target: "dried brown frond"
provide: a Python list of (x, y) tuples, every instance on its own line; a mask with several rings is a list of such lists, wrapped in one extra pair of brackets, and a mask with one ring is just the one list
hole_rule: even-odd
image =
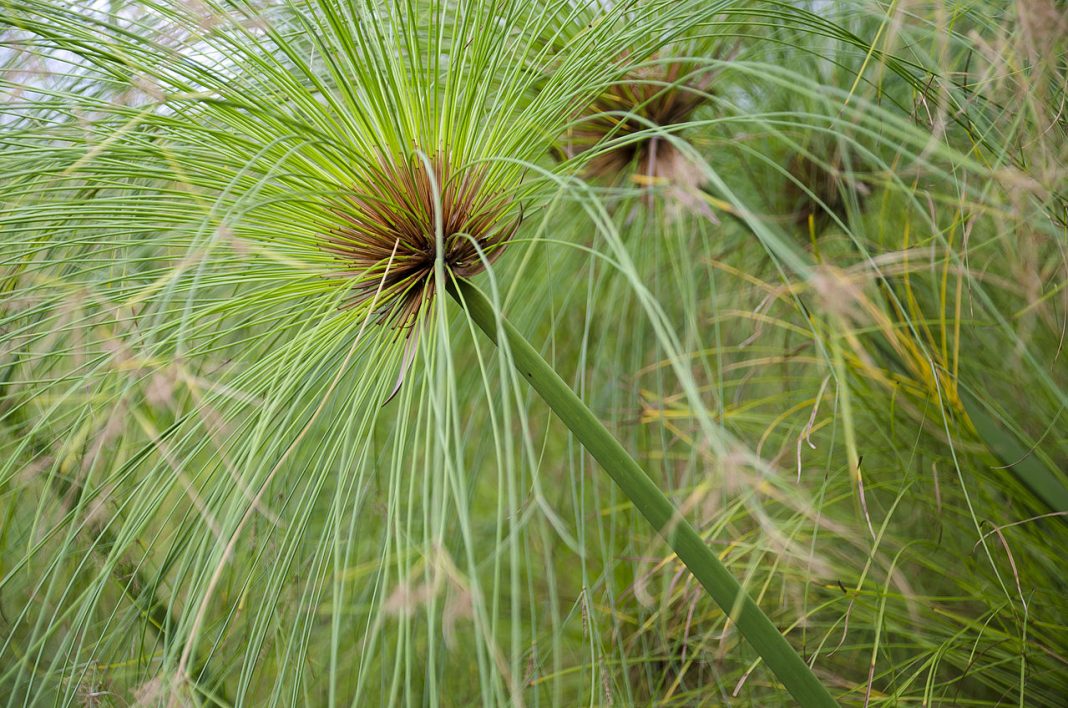
[(616, 147), (599, 153), (590, 160), (586, 170), (590, 176), (612, 179), (627, 174), (648, 180), (692, 181), (692, 171), (688, 161), (670, 142), (657, 135), (643, 136), (627, 142), (626, 137), (648, 130), (653, 126), (668, 127), (691, 121), (695, 111), (707, 101), (711, 75), (697, 64), (685, 61), (673, 61), (647, 65), (632, 71), (579, 112), (577, 125), (564, 137), (560, 151), (568, 158), (588, 151), (608, 139), (625, 141)]
[(325, 248), (343, 264), (340, 275), (354, 279), (352, 306), (372, 301), (380, 318), (396, 327), (411, 327), (422, 308), (433, 298), (435, 289), (434, 267), (438, 252), (437, 228), (440, 222), (444, 267), (457, 277), (468, 277), (483, 271), (486, 262), (495, 260), (519, 226), (523, 215), (510, 197), (489, 186), (487, 165), (457, 169), (446, 156), (439, 154), (429, 159), (433, 181), (424, 160), (416, 156), (404, 161), (382, 157), (333, 210), (342, 222), (325, 235)]

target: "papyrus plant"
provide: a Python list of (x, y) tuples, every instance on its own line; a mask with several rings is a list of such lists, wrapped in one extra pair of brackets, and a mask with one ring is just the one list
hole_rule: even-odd
[[(512, 429), (513, 405), (487, 405), (471, 429), (460, 411), (469, 377), (509, 402), (519, 386), (506, 367), (513, 363), (687, 564), (794, 696), (808, 706), (832, 703), (827, 690), (667, 498), (536, 352), (468, 279), (489, 270), (543, 205), (570, 189), (597, 214), (596, 200), (539, 165), (580, 106), (692, 23), (713, 22), (731, 3), (333, 3), (69, 3), (17, 0), (3, 3), (3, 38), (15, 101), (3, 124), (3, 396), (5, 516), (1, 584), (9, 613), (0, 650), (0, 686), (18, 700), (89, 701), (112, 695), (144, 703), (444, 702), (453, 691), (460, 702), (519, 703), (539, 691), (525, 678), (520, 521), (511, 516), (523, 486), (538, 484), (536, 473), (515, 466), (533, 447)], [(467, 439), (490, 438), (499, 481), (493, 544), (482, 547)], [(502, 345), (499, 369), (482, 357), (458, 362), (459, 310)], [(569, 537), (557, 514), (546, 505), (538, 533)], [(559, 42), (560, 27), (589, 16), (586, 30)], [(559, 644), (555, 606), (545, 619)], [(441, 295), (448, 289), (462, 306), (455, 311)], [(540, 283), (519, 284), (535, 298)]]

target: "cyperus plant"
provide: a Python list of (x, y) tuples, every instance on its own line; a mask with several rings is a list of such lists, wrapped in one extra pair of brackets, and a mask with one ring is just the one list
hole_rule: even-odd
[[(515, 468), (508, 407), (489, 406), (485, 426), (497, 452), (496, 551), (478, 552), (458, 405), (455, 339), (440, 291), (452, 287), (479, 326), (496, 338), (500, 312), (462, 280), (486, 269), (515, 238), (524, 214), (561, 197), (584, 198), (538, 165), (575, 110), (629, 68), (618, 57), (646, 58), (682, 27), (712, 18), (731, 3), (640, 2), (604, 9), (597, 3), (267, 4), (261, 7), (212, 2), (77, 9), (58, 3), (19, 0), (4, 6), (4, 31), (24, 64), (61, 62), (70, 67), (53, 81), (29, 74), (23, 91), (36, 98), (9, 119), (4, 134), (21, 148), (5, 156), (5, 287), (18, 295), (4, 305), (7, 455), (2, 478), (19, 498), (44, 492), (32, 512), (16, 503), (5, 533), (17, 546), (1, 582), (20, 599), (0, 652), (0, 681), (12, 694), (71, 700), (82, 693), (125, 692), (146, 703), (168, 697), (238, 704), (262, 695), (297, 704), (306, 684), (305, 661), (321, 644), (330, 670), (316, 691), (331, 703), (340, 695), (388, 701), (423, 690), (432, 703), (456, 678), (441, 669), (458, 656), (445, 646), (458, 615), (470, 621), (472, 692), (484, 702), (523, 701), (521, 598), (519, 551), (526, 525), (507, 514), (524, 482)], [(831, 702), (826, 690), (697, 533), (531, 347), (509, 328), (505, 351), (690, 566), (793, 694), (813, 705)], [(589, 30), (559, 45), (543, 41), (580, 13), (596, 19)], [(425, 642), (428, 681), (417, 690), (412, 670)], [(569, 536), (548, 508), (536, 530)], [(398, 368), (405, 381), (385, 408)], [(438, 596), (442, 586), (460, 598), (453, 605)], [(501, 371), (504, 400), (516, 394)], [(273, 673), (260, 658), (278, 652)]]
[[(1058, 362), (1062, 259), (1045, 205), (1057, 202), (1055, 162), (1035, 150), (1058, 133), (1028, 116), (1006, 118), (987, 94), (993, 60), (1035, 32), (984, 3), (712, 2), (692, 0), (126, 1), (0, 0), (0, 152), (0, 694), (20, 703), (279, 705), (775, 704), (806, 700), (876, 703), (1054, 704), (1062, 694), (1067, 619), (1058, 550), (1062, 520), (992, 465), (1042, 466), (1060, 489), (1058, 416), (1065, 399)], [(781, 194), (799, 148), (846, 180), (811, 192), (834, 223), (810, 246), (787, 231)], [(1007, 422), (1012, 444), (978, 445), (953, 402), (966, 391), (985, 400), (987, 438)], [(909, 347), (905, 372), (879, 356), (878, 341)], [(1020, 392), (975, 386), (1012, 367)], [(841, 171), (817, 143), (847, 147)], [(1035, 116), (1058, 115), (1031, 97)]]
[(637, 175), (645, 179), (676, 179), (687, 173), (686, 158), (678, 153), (670, 142), (664, 140), (651, 131), (676, 127), (691, 120), (695, 111), (707, 102), (714, 69), (712, 65), (668, 57), (654, 57), (649, 62), (631, 70), (587, 105), (561, 139), (560, 151), (570, 158), (593, 150), (585, 168), (591, 176), (612, 180)]
[(348, 224), (329, 236), (330, 251), (349, 262), (358, 296), (403, 326), (418, 327), (417, 316), (429, 304), (441, 278), (470, 316), (492, 340), (505, 339), (518, 369), (606, 471), (640, 512), (667, 541), (801, 705), (835, 705), (833, 700), (805, 663), (714, 554), (705, 541), (559, 376), (466, 278), (483, 270), (501, 252), (518, 225), (518, 220), (505, 217), (510, 200), (488, 193), (485, 180), (453, 170), (446, 159), (416, 154), (408, 167), (384, 168), (362, 182), (361, 197), (349, 198), (354, 210), (337, 210)]
[(335, 208), (342, 223), (328, 235), (326, 249), (338, 257), (343, 267), (339, 274), (353, 279), (354, 303), (372, 300), (384, 319), (399, 327), (413, 327), (422, 309), (428, 305), (435, 292), (435, 265), (439, 259), (449, 276), (467, 278), (483, 271), (500, 253), (519, 226), (523, 216), (515, 210), (508, 192), (495, 195), (486, 180), (489, 167), (485, 164), (458, 170), (446, 153), (428, 157), (415, 154), (409, 158), (383, 158), (360, 181), (360, 186)]

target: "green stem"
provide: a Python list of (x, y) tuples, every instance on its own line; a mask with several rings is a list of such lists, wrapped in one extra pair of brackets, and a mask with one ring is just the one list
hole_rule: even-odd
[(734, 622), (744, 636), (801, 706), (836, 706), (835, 701), (803, 660), (759, 607), (747, 594), (693, 527), (678, 511), (647, 474), (554, 370), (511, 324), (498, 315), (494, 307), (479, 289), (467, 282), (458, 280), (449, 291), (487, 336), (497, 344), (500, 331), (505, 334), (514, 364), (531, 385), (671, 547), (712, 598)]

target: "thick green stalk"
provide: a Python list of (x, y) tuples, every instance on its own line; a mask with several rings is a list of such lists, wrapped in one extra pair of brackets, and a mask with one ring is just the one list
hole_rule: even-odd
[(959, 388), (958, 393), (962, 406), (975, 427), (978, 437), (986, 446), (993, 457), (1001, 461), (1003, 469), (1008, 469), (1026, 486), (1053, 511), (1060, 513), (1068, 512), (1068, 490), (1056, 476), (1056, 471), (1047, 467), (1033, 449), (1037, 445), (1021, 440), (1018, 435), (999, 422), (979, 398), (963, 388)]
[(458, 280), (450, 292), (489, 338), (497, 344), (499, 331), (505, 334), (515, 366), (578, 439), (670, 546), (717, 604), (731, 617), (743, 635), (801, 706), (836, 706), (835, 701), (807, 665), (694, 529), (646, 473), (536, 350), (503, 318), (499, 318), (492, 304), (474, 285)]

